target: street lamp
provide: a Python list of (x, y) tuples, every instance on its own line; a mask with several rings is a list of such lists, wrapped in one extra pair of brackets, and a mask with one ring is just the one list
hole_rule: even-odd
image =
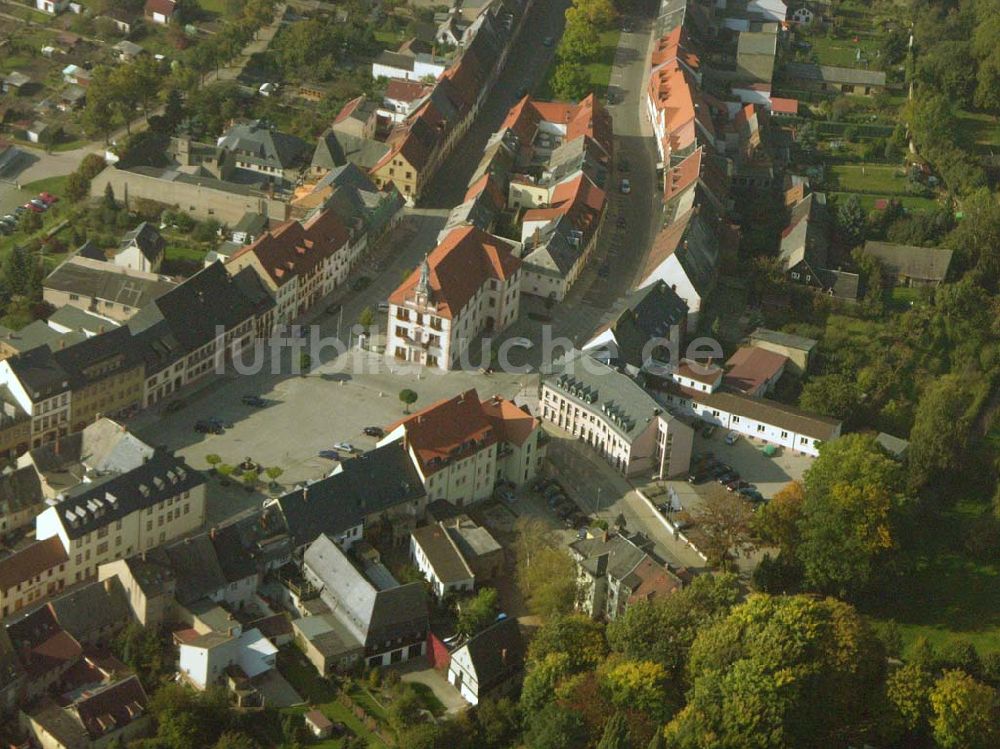
[(602, 487), (599, 484), (597, 487), (597, 496), (595, 514), (600, 513), (600, 500)]

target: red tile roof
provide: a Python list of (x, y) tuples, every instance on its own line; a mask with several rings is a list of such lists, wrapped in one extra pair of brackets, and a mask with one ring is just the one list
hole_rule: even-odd
[(145, 11), (147, 15), (151, 15), (155, 12), (165, 16), (169, 18), (174, 12), (176, 8), (176, 3), (172, 0), (147, 0), (145, 6)]
[(452, 398), (439, 401), (389, 427), (389, 433), (401, 424), (405, 429), (404, 444), (413, 451), (425, 477), (444, 468), (451, 459), (461, 459), (497, 442), (497, 435), (492, 422), (486, 414), (474, 388)]
[(690, 48), (690, 43), (685, 26), (681, 25), (677, 27), (657, 42), (651, 57), (651, 64), (654, 68), (675, 60), (679, 60), (695, 71), (700, 67), (700, 59)]
[(351, 116), (365, 100), (365, 95), (363, 94), (347, 102), (333, 120), (333, 124), (339, 123)]
[(694, 214), (693, 208), (686, 212), (660, 231), (655, 237), (640, 278), (645, 279), (676, 251), (683, 237)]
[(641, 561), (631, 573), (639, 577), (641, 582), (633, 591), (628, 600), (629, 604), (644, 600), (648, 600), (677, 592), (684, 586), (681, 579), (663, 567), (657, 564), (647, 556)]
[(508, 128), (524, 142), (532, 138), (540, 122), (546, 122), (563, 125), (566, 129), (564, 143), (580, 137), (590, 137), (610, 155), (613, 141), (611, 117), (594, 95), (590, 94), (577, 104), (562, 102), (548, 102), (536, 101), (527, 95), (511, 108), (500, 129)]
[(122, 728), (140, 717), (146, 712), (147, 697), (136, 675), (127, 678), (106, 687), (76, 702), (73, 708), (76, 712), (91, 739), (96, 740), (106, 733)]
[(696, 115), (693, 87), (689, 83), (683, 70), (677, 63), (671, 63), (653, 72), (648, 83), (648, 93), (658, 111), (662, 113), (665, 134), (670, 150), (681, 150), (695, 143), (694, 123)]
[(787, 357), (768, 350), (755, 347), (746, 346), (740, 348), (726, 363), (727, 372), (724, 377), (724, 384), (740, 392), (752, 394), (766, 382), (770, 380), (783, 370), (787, 361)]
[(704, 364), (686, 359), (682, 359), (678, 364), (676, 371), (677, 375), (708, 385), (713, 385), (718, 382), (722, 374), (722, 369), (717, 366), (710, 363), (704, 363)]
[(483, 411), (492, 424), (500, 440), (508, 443), (519, 445), (523, 444), (540, 425), (541, 421), (510, 401), (497, 395), (490, 399), (482, 402)]
[[(507, 280), (520, 268), (520, 260), (513, 255), (510, 244), (471, 225), (454, 228), (427, 257), (431, 298), (440, 316), (451, 319), (459, 313), (482, 286), (489, 280)], [(391, 294), (389, 302), (401, 306), (419, 282), (421, 271), (419, 267)]]
[(685, 190), (697, 181), (701, 172), (701, 168), (703, 149), (699, 148), (675, 166), (666, 171), (664, 183), (664, 203)]
[(794, 99), (777, 97), (771, 97), (771, 109), (774, 114), (781, 114), (796, 115), (798, 112), (798, 100)]
[(418, 100), (427, 93), (430, 87), (420, 82), (401, 79), (390, 79), (387, 85), (384, 97), (386, 98), (399, 101), (410, 102)]
[(57, 535), (50, 538), (35, 542), (21, 550), (0, 560), (0, 591), (4, 591), (59, 565), (67, 562), (68, 558), (63, 544)]
[(324, 211), (317, 214), (305, 225), (295, 221), (286, 222), (265, 233), (252, 243), (234, 253), (226, 263), (231, 263), (250, 254), (255, 255), (258, 261), (275, 285), (280, 286), (299, 275), (308, 274), (345, 244), (349, 237), (348, 231), (338, 216), (331, 211)]

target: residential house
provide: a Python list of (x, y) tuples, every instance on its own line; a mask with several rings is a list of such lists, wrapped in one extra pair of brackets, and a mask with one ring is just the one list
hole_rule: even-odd
[(113, 46), (120, 62), (131, 62), (137, 59), (144, 54), (146, 54), (145, 48), (128, 40), (122, 40)]
[(232, 241), (241, 245), (246, 244), (251, 244), (264, 233), (268, 226), (268, 221), (267, 217), (259, 213), (248, 213), (242, 217), (230, 231), (230, 236)]
[(471, 638), (451, 654), (448, 669), (448, 680), (470, 704), (475, 705), (488, 696), (494, 697), (508, 693), (516, 687), (523, 672), (524, 660), (526, 650), (517, 619), (512, 617), (505, 617)]
[(741, 82), (771, 83), (773, 77), (775, 58), (777, 50), (777, 24), (770, 24), (774, 29), (766, 28), (760, 31), (739, 31), (737, 45), (735, 79)]
[(928, 248), (868, 240), (865, 244), (864, 253), (876, 259), (898, 285), (912, 287), (937, 286), (946, 280), (953, 253), (949, 249)]
[(159, 231), (152, 225), (147, 222), (143, 222), (134, 229), (126, 233), (111, 261), (115, 265), (130, 270), (154, 274), (158, 273), (163, 260), (166, 243)]
[(475, 576), (462, 554), (441, 523), (416, 528), (411, 534), (410, 557), (414, 564), (430, 585), (433, 593), (439, 600), (449, 593), (473, 592), (475, 585)]
[(166, 25), (170, 23), (173, 19), (177, 9), (177, 3), (173, 0), (146, 0), (144, 11), (145, 16), (155, 24)]
[(303, 718), (307, 728), (314, 738), (320, 740), (328, 738), (332, 735), (334, 725), (318, 708), (305, 712)]
[(344, 639), (342, 665), (348, 665), (360, 657), (367, 668), (396, 664), (423, 655), (429, 626), (426, 600), (422, 584), (418, 582), (399, 585), (382, 565), (369, 563), (363, 567), (362, 562), (353, 560), (329, 536), (321, 535), (306, 551), (303, 559), (305, 576), (320, 593)]
[(294, 182), (309, 162), (312, 147), (300, 138), (280, 132), (264, 121), (256, 120), (246, 123), (236, 124), (218, 139), (217, 147), (234, 155), (236, 168), (266, 175), (268, 182)]
[(375, 139), (378, 126), (378, 103), (369, 99), (363, 94), (346, 103), (335, 117), (331, 125), (331, 130), (338, 134), (343, 134), (360, 139)]
[(517, 319), (521, 281), (521, 263), (516, 256), (514, 243), (471, 227), (462, 227), (452, 231), (389, 297), (389, 330), (387, 349), (397, 359), (447, 371), (466, 352), (471, 341), (482, 333), (504, 330)]
[(430, 87), (422, 82), (393, 78), (388, 81), (382, 100), (382, 106), (376, 110), (378, 115), (388, 118), (392, 123), (400, 123), (413, 113), (430, 91)]
[(497, 397), (481, 402), (475, 389), (471, 389), (455, 397), (439, 401), (387, 428), (385, 436), (379, 446), (400, 443), (414, 464), (430, 501), (444, 499), (460, 507), (491, 497), (497, 480), (510, 480), (517, 486), (531, 480), (540, 469), (545, 449), (545, 439), (539, 421), (510, 402)]
[(0, 616), (5, 617), (59, 592), (65, 587), (68, 557), (64, 547), (58, 537), (33, 542), (23, 548), (0, 559)]
[(35, 516), (44, 508), (45, 497), (39, 477), (32, 467), (7, 468), (0, 476), (0, 534), (4, 535), (33, 523)]
[(200, 690), (222, 683), (226, 676), (235, 676), (239, 679), (254, 680), (275, 668), (278, 649), (255, 628), (234, 635), (220, 632), (209, 632), (179, 645), (179, 672), (189, 684)]
[[(131, 318), (137, 311), (176, 286), (176, 282), (167, 277), (148, 272), (132, 270), (114, 263), (88, 258), (77, 254), (60, 263), (43, 281), (43, 299), (55, 307), (71, 306), (119, 322), (124, 322)], [(114, 323), (108, 323), (107, 329), (114, 327)]]
[(683, 299), (662, 279), (633, 291), (625, 298), (625, 307), (613, 320), (598, 330), (594, 337), (583, 346), (583, 350), (614, 367), (623, 368), (633, 376), (646, 368), (679, 360), (688, 309)]
[(129, 609), (124, 588), (116, 577), (81, 585), (50, 600), (49, 604), (60, 626), (84, 647), (106, 652), (111, 646), (113, 640), (129, 622)]
[(144, 627), (155, 629), (170, 621), (175, 602), (176, 586), (176, 577), (170, 566), (145, 554), (139, 554), (128, 558), (116, 560), (102, 564), (98, 567), (98, 577), (101, 582), (114, 578), (119, 580), (124, 591), (131, 616)]
[(386, 50), (380, 53), (372, 63), (372, 78), (400, 79), (423, 83), (436, 81), (441, 74), (449, 67), (445, 58), (426, 53), (410, 54), (403, 54)]
[(590, 445), (614, 468), (628, 477), (651, 473), (660, 478), (680, 475), (688, 471), (693, 444), (693, 431), (690, 426), (666, 413), (661, 406), (629, 377), (579, 351), (574, 351), (542, 377), (540, 415), (543, 420), (568, 432)]
[(35, 7), (37, 10), (50, 15), (55, 15), (64, 11), (69, 6), (69, 0), (35, 0)]
[(809, 63), (788, 63), (784, 66), (783, 75), (798, 88), (813, 91), (837, 95), (843, 94), (873, 96), (886, 91), (886, 73), (882, 71), (821, 65)]
[(791, 208), (789, 224), (782, 233), (779, 256), (784, 271), (793, 283), (807, 286), (840, 299), (851, 302), (858, 301), (859, 291), (859, 275), (829, 268), (830, 235), (832, 222), (824, 193), (808, 193)]
[(577, 540), (569, 545), (571, 554), (576, 562), (580, 594), (579, 607), (588, 615), (597, 619), (614, 620), (623, 615), (629, 606), (637, 602), (670, 595), (680, 590), (684, 584), (682, 578), (667, 566), (658, 562), (648, 552), (653, 544), (639, 534), (631, 537), (605, 532), (602, 536)]
[(36, 537), (41, 540), (56, 536), (61, 540), (68, 557), (66, 579), (74, 583), (96, 576), (98, 567), (105, 562), (125, 558), (191, 532), (202, 525), (205, 511), (204, 480), (200, 474), (192, 470), (180, 459), (166, 453), (156, 453), (139, 467), (127, 472), (87, 483), (67, 493), (65, 498), (43, 511), (36, 519)]
[(330, 476), (301, 486), (278, 497), (269, 506), (269, 513), (278, 513), (291, 539), (292, 548), (300, 553), (321, 534), (325, 534), (347, 549), (363, 538), (366, 529), (372, 532), (381, 528), (398, 535), (396, 540), (406, 540), (410, 531), (423, 516), (426, 505), (426, 493), (422, 480), (402, 444), (394, 442), (379, 447), (344, 463)]
[(800, 376), (808, 370), (812, 353), (817, 344), (816, 340), (805, 337), (764, 328), (757, 328), (751, 335), (749, 341), (751, 346), (773, 352), (787, 358), (786, 370)]
[(83, 650), (79, 642), (59, 626), (51, 607), (42, 606), (9, 619), (5, 622), (6, 634), (15, 649), (25, 676), (19, 705), (27, 704), (36, 698), (55, 689), (62, 683), (67, 672), (81, 660)]
[(753, 397), (761, 397), (772, 391), (784, 372), (787, 361), (787, 357), (764, 348), (745, 346), (739, 348), (726, 363), (726, 372), (723, 378), (723, 384), (726, 389)]
[(20, 715), (20, 722), (42, 749), (81, 749), (91, 747), (102, 749), (141, 738), (150, 734), (153, 729), (153, 719), (147, 708), (147, 696), (137, 676), (133, 674), (118, 678), (114, 672), (109, 673), (91, 665), (80, 681), (88, 678), (100, 680), (87, 682), (55, 699), (46, 696), (37, 703), (23, 708)]

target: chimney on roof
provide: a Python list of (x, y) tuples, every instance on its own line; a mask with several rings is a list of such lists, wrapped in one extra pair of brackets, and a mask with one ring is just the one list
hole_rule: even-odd
[(608, 529), (603, 530), (603, 534), (602, 538), (604, 543), (608, 542), (610, 537), (610, 533)]
[(113, 580), (113, 576), (108, 576), (103, 582), (105, 591), (110, 594), (112, 591)]
[(306, 502), (308, 501), (308, 486), (304, 487), (303, 488), (303, 501)]
[(210, 529), (210, 539), (214, 541), (216, 538), (217, 529), (218, 528), (214, 527)]

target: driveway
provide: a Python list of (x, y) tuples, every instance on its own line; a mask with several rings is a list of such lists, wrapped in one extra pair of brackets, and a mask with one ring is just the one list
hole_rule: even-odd
[(0, 213), (5, 214), (10, 212), (17, 206), (36, 196), (34, 192), (23, 190), (21, 186), (42, 179), (66, 175), (76, 170), (84, 156), (91, 152), (100, 152), (95, 145), (70, 151), (46, 153), (42, 150), (17, 145), (18, 154), (10, 159), (10, 163), (0, 174)]
[(461, 696), (456, 688), (448, 682), (445, 674), (427, 665), (427, 658), (418, 658), (409, 661), (397, 667), (401, 674), (401, 681), (425, 685), (430, 689), (438, 700), (444, 705), (447, 714), (454, 714), (465, 710), (469, 705)]

